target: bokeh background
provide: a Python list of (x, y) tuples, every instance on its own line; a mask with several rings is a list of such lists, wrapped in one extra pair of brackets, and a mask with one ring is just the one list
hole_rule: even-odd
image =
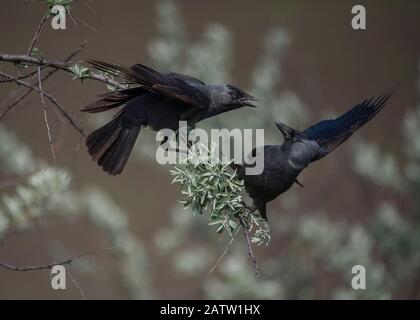
[[(204, 122), (201, 127), (265, 128), (267, 143), (281, 143), (281, 137), (272, 124), (275, 118), (302, 129), (313, 122), (342, 113), (365, 98), (397, 86), (398, 90), (385, 110), (336, 151), (304, 172), (300, 179), (306, 188), (295, 187), (268, 205), (273, 238), (269, 245), (254, 248), (263, 274), (256, 280), (244, 238), (239, 237), (215, 271), (206, 276), (231, 239), (226, 235), (221, 238), (209, 224), (207, 215), (195, 216), (178, 203), (182, 196), (177, 185), (171, 184), (170, 167), (156, 165), (154, 134), (143, 129), (134, 153), (122, 175), (113, 178), (103, 173), (89, 157), (77, 132), (60, 119), (51, 108), (49, 114), (57, 163), (52, 160), (39, 96), (34, 94), (0, 122), (0, 261), (20, 266), (42, 264), (67, 258), (87, 251), (108, 247), (113, 249), (78, 260), (68, 268), (88, 299), (166, 299), (199, 298), (321, 299), (420, 298), (420, 218), (418, 193), (420, 185), (420, 64), (420, 3), (416, 1), (243, 1), (191, 1), (80, 0), (72, 2), (71, 9), (77, 25), (68, 18), (66, 31), (55, 31), (47, 24), (37, 44), (42, 55), (51, 60), (62, 58), (88, 40), (87, 45), (77, 59), (95, 58), (124, 65), (141, 62), (163, 71), (187, 72), (208, 82), (229, 82), (245, 88), (262, 101), (258, 110), (241, 110)], [(24, 53), (47, 6), (41, 1), (1, 0), (0, 16), (0, 53)], [(22, 273), (0, 269), (0, 299), (81, 299), (79, 289), (69, 280), (65, 291), (51, 290), (49, 270)], [(89, 132), (113, 115), (94, 116), (80, 113), (78, 109), (108, 89), (100, 82), (75, 80), (67, 73), (58, 73), (44, 84)], [(367, 8), (367, 30), (357, 32), (351, 28), (351, 7), (361, 3)], [(359, 264), (366, 267), (367, 290), (351, 289), (351, 267)], [(0, 89), (0, 108), (5, 108), (23, 89), (13, 84), (1, 84)], [(1, 67), (14, 68), (9, 63)]]

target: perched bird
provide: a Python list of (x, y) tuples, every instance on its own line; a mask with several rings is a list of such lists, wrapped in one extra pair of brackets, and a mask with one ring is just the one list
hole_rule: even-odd
[(267, 221), (266, 204), (288, 190), (295, 183), (301, 185), (297, 179), (298, 175), (311, 163), (324, 157), (349, 138), (357, 130), (373, 118), (383, 107), (394, 91), (394, 89), (380, 96), (365, 100), (334, 120), (321, 121), (303, 131), (292, 128), (280, 122), (275, 123), (285, 139), (282, 145), (266, 145), (260, 148), (255, 148), (252, 152), (252, 156), (258, 161), (264, 161), (263, 173), (256, 175), (246, 175), (245, 169), (252, 165), (244, 164), (239, 169), (239, 176), (243, 179), (246, 190), (254, 202), (253, 210), (258, 209), (262, 217)]
[(99, 95), (100, 99), (84, 107), (81, 111), (92, 113), (102, 112), (122, 106), (111, 121), (102, 127), (92, 132), (86, 139), (87, 151), (103, 170), (112, 175), (120, 174), (125, 166), (141, 128), (147, 126), (156, 131), (167, 128), (174, 130), (178, 129), (179, 121), (187, 121), (189, 127), (193, 127), (199, 121), (219, 114), (246, 106), (255, 107), (254, 103), (256, 99), (239, 88), (229, 84), (219, 85), (208, 85), (193, 77), (172, 72), (164, 74), (141, 64), (136, 64), (128, 68), (93, 60), (88, 61), (98, 70), (112, 74), (123, 79), (125, 83), (135, 86)]

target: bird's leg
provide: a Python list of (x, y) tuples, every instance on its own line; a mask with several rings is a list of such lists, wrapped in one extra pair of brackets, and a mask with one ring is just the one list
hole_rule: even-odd
[[(186, 153), (184, 154), (188, 153), (184, 150), (180, 150), (177, 146), (176, 148), (172, 148), (168, 146), (163, 150), (166, 151), (172, 151), (178, 153)], [(166, 143), (167, 143), (169, 139), (168, 136), (165, 136), (163, 140), (160, 144), (160, 146), (161, 146)]]
[(295, 183), (299, 185), (300, 187), (304, 188), (304, 185), (298, 181), (297, 177), (295, 180)]
[(190, 149), (192, 145), (192, 141), (188, 139), (190, 133), (194, 128), (195, 130), (195, 125), (187, 125), (187, 149)]
[(229, 165), (231, 169), (239, 171), (241, 167), (241, 165), (237, 164), (236, 164), (233, 162)]

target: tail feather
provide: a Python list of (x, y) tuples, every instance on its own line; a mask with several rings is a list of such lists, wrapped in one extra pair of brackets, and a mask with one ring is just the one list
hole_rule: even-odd
[(135, 142), (140, 130), (139, 126), (138, 128), (122, 129), (118, 137), (106, 151), (99, 157), (98, 163), (103, 169), (105, 171), (112, 175), (120, 174), (123, 170), (128, 160), (130, 154), (135, 144)]
[(117, 117), (107, 124), (103, 126), (89, 134), (86, 140), (86, 145), (88, 148), (88, 152), (92, 157), (96, 161), (103, 152), (107, 150), (111, 144), (115, 141), (121, 129), (118, 122)]
[(103, 170), (112, 175), (120, 174), (124, 168), (138, 136), (141, 128), (140, 126), (124, 126), (121, 120), (121, 115), (113, 119), (107, 124), (91, 133), (86, 140), (86, 144), (88, 152)]

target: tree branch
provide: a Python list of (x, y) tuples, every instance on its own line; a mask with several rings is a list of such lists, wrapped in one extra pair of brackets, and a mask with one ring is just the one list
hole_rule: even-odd
[(83, 253), (73, 257), (65, 260), (42, 265), (24, 266), (15, 266), (7, 263), (1, 262), (0, 263), (0, 267), (1, 267), (8, 270), (21, 272), (34, 271), (39, 270), (50, 269), (51, 270), (54, 266), (59, 265), (70, 265), (76, 260), (86, 256), (96, 254), (105, 251), (111, 250), (113, 248), (102, 248), (104, 249), (95, 250)]
[[(10, 112), (23, 100), (31, 93), (33, 89), (29, 88), (24, 92), (10, 104), (6, 107), (4, 111), (0, 114), (0, 120), (1, 120)], [(79, 48), (67, 56), (63, 61), (67, 62), (81, 52), (87, 43), (87, 41), (84, 41)], [(51, 69), (47, 74), (42, 77), (42, 81), (44, 81), (57, 72), (60, 69)], [(27, 77), (32, 75), (38, 71), (36, 71), (17, 79), (21, 80), (27, 78)], [(11, 79), (6, 79), (6, 80), (2, 82), (12, 82), (15, 80)], [(34, 85), (37, 83), (31, 83)]]
[(44, 97), (44, 92), (42, 88), (41, 69), (40, 65), (39, 67), (38, 65), (38, 82), (40, 94), (40, 96), (43, 107), (44, 121), (44, 125), (46, 126), (48, 138), (52, 155), (54, 160), (54, 163), (56, 163), (56, 157), (52, 141), (51, 132), (48, 120), (47, 111), (47, 106)]
[[(70, 67), (73, 64), (69, 62), (55, 61), (51, 61), (40, 58), (33, 57), (25, 54), (10, 54), (0, 53), (0, 61), (10, 62), (15, 63), (22, 64), (26, 64), (38, 66), (44, 66), (57, 69), (68, 72), (74, 75), (74, 74), (70, 69)], [(84, 77), (90, 79), (105, 83), (105, 84), (113, 86), (117, 88), (122, 89), (126, 88), (124, 85), (104, 75), (92, 71)]]
[(207, 275), (207, 278), (210, 277), (210, 276), (213, 272), (218, 266), (229, 250), (233, 244), (233, 243), (236, 238), (236, 237), (240, 230), (240, 228), (237, 228), (237, 229), (233, 235), (229, 243), (222, 254), (218, 259)]
[[(73, 118), (69, 115), (65, 109), (60, 106), (55, 98), (49, 94), (45, 92), (44, 91), (44, 96), (53, 103), (53, 104), (58, 110), (69, 122), (82, 136), (85, 136), (83, 129), (79, 126)], [(29, 83), (19, 79), (11, 75), (9, 75), (1, 71), (0, 72), (0, 76), (7, 77), (5, 78), (13, 79), (15, 82), (33, 90), (39, 93), (41, 93), (40, 89)]]
[(41, 20), (40, 24), (39, 24), (37, 29), (31, 42), (27, 50), (27, 55), (31, 55), (31, 53), (42, 31), (42, 29), (49, 16), (49, 15), (48, 11), (43, 17)]
[(67, 273), (72, 281), (78, 289), (80, 293), (83, 300), (86, 300), (86, 296), (83, 289), (70, 272), (69, 270)]
[(240, 222), (244, 232), (244, 236), (246, 237), (248, 249), (248, 254), (254, 266), (255, 272), (255, 277), (258, 278), (261, 272), (256, 258), (253, 252), (252, 248), (252, 244), (249, 233), (248, 226), (247, 227), (242, 217), (240, 217)]

